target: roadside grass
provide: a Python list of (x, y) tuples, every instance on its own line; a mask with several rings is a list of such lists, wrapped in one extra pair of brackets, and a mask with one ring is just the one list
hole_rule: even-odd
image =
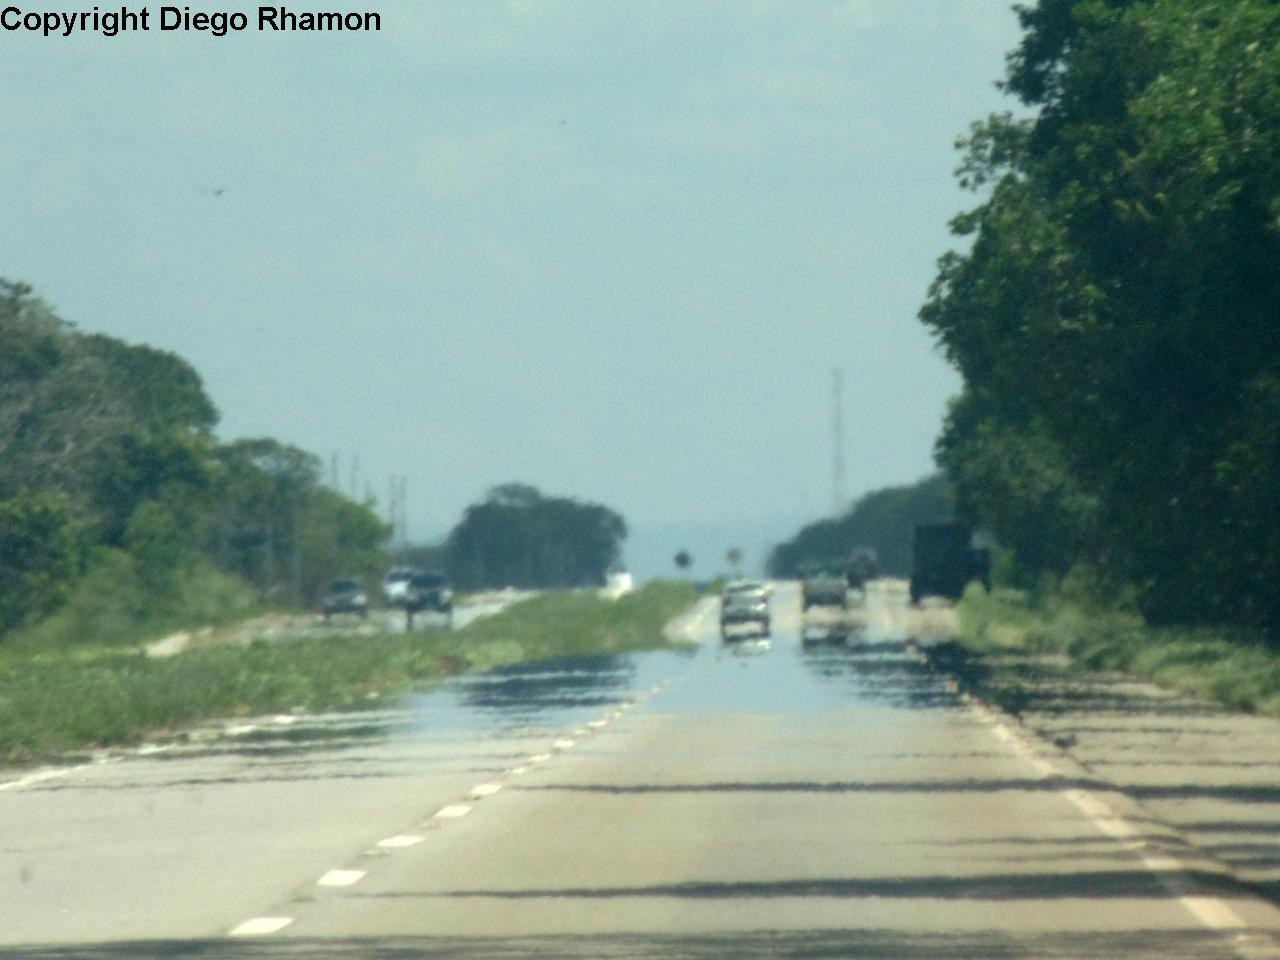
[(1056, 595), (1035, 604), (1023, 592), (996, 588), (989, 592), (973, 584), (957, 607), (961, 626), (960, 643), (969, 650), (988, 656), (1013, 653), (1061, 655), (1069, 668), (1121, 672), (1237, 710), (1280, 717), (1280, 651), (1268, 646), (1261, 635), (1238, 628), (1150, 627), (1137, 613), (1099, 607)]
[(74, 646), (35, 653), (28, 647), (0, 649), (0, 763), (22, 764), (179, 735), (182, 730), (210, 720), (281, 712), (363, 708), (388, 697), (462, 672), (551, 657), (597, 654), (666, 647), (662, 626), (694, 602), (693, 590), (682, 584), (657, 583), (612, 602), (590, 593), (554, 593), (535, 597), (456, 632), (431, 630), (409, 634), (344, 635), (235, 646), (200, 648), (159, 660), (134, 650), (106, 649), (86, 657)]
[(241, 580), (218, 571), (213, 565), (199, 560), (176, 577), (170, 594), (160, 603), (139, 575), (133, 559), (118, 551), (104, 550), (89, 571), (78, 581), (66, 603), (55, 614), (5, 637), (0, 650), (41, 651), (78, 648), (88, 655), (93, 649), (138, 645), (195, 624), (216, 627), (245, 619), (263, 611), (252, 590)]

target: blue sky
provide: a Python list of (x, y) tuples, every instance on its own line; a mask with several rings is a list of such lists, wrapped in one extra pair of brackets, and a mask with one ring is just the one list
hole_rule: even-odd
[(1017, 36), (1016, 18), (1003, 0), (743, 0), (731, 2), (560, 0), (365, 3), (383, 14), (381, 34), (146, 35), (57, 39), (0, 33), (0, 179), (0, 275), (26, 281), (79, 326), (177, 351), (197, 367), (222, 415), (222, 437), (272, 435), (344, 464), (359, 456), (361, 480), (383, 501), (391, 475), (407, 477), (413, 535), (440, 535), (491, 485), (516, 480), (614, 506), (631, 522), (637, 572), (654, 573), (684, 540), (703, 558), (737, 543), (758, 561), (766, 544), (832, 509), (831, 368), (845, 371), (846, 493), (913, 480), (931, 469), (931, 446), (957, 381), (914, 318), (949, 238), (945, 222), (974, 201), (955, 187), (953, 141), (974, 119), (1010, 106), (993, 85)]

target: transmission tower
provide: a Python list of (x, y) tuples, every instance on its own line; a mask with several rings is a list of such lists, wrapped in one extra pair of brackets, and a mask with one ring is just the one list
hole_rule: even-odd
[(832, 489), (833, 497), (833, 513), (837, 516), (843, 512), (845, 505), (845, 472), (843, 410), (843, 371), (835, 367), (832, 371), (832, 429), (833, 451)]

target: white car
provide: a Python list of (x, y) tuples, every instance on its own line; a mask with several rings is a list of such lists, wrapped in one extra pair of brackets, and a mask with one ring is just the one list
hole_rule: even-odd
[(751, 632), (766, 635), (770, 634), (770, 613), (768, 601), (761, 590), (740, 590), (725, 594), (722, 600), (720, 615), (721, 636), (728, 641), (736, 632), (734, 628), (745, 626), (753, 628)]
[(392, 604), (403, 604), (406, 600), (409, 583), (411, 579), (418, 571), (409, 567), (399, 567), (391, 569), (384, 577), (381, 586), (382, 592), (386, 600)]

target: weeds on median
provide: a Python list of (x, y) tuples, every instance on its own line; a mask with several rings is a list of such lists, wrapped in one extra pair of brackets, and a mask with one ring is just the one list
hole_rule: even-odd
[(1268, 646), (1260, 635), (1239, 628), (1151, 627), (1137, 614), (1126, 609), (1101, 607), (1068, 596), (1054, 595), (1033, 603), (1024, 592), (998, 589), (989, 592), (973, 584), (958, 605), (962, 645), (987, 656), (1005, 653), (1060, 654), (1071, 667), (1121, 672), (1242, 711), (1280, 716), (1280, 653)]
[(533, 598), (457, 632), (430, 630), (410, 634), (322, 637), (274, 643), (256, 642), (246, 647), (205, 647), (160, 660), (135, 651), (100, 650), (90, 657), (73, 648), (36, 654), (20, 650), (0, 651), (0, 762), (21, 763), (56, 757), (72, 751), (133, 744), (211, 719), (306, 709), (350, 709), (456, 673), (557, 656), (605, 653), (665, 647), (662, 626), (694, 601), (693, 591), (683, 584), (657, 583), (612, 602), (590, 593), (552, 593)]

